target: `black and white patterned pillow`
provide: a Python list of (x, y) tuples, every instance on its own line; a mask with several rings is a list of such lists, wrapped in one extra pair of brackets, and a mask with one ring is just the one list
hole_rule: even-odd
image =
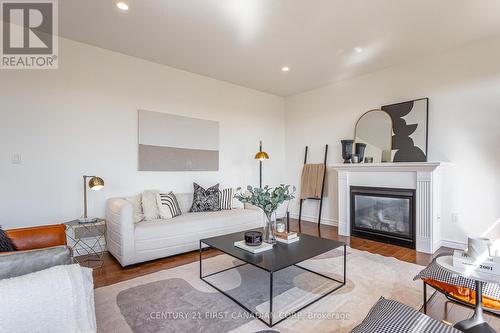
[(179, 204), (176, 197), (173, 192), (167, 194), (161, 193), (158, 194), (158, 204), (160, 216), (163, 219), (169, 219), (173, 218), (182, 214)]
[(454, 328), (436, 320), (410, 307), (393, 300), (388, 300), (381, 297), (368, 313), (367, 317), (363, 320), (361, 324), (354, 328), (350, 333), (409, 333), (414, 332), (437, 333), (460, 333), (460, 331)]
[(8, 252), (17, 251), (17, 247), (16, 246), (8, 235), (0, 228), (0, 252)]
[(232, 188), (228, 188), (219, 191), (219, 196), (220, 210), (231, 210), (232, 208), (233, 194), (233, 190)]
[(190, 212), (220, 211), (219, 196), (219, 183), (207, 189), (205, 189), (196, 183), (193, 183), (194, 190), (192, 208), (191, 206)]

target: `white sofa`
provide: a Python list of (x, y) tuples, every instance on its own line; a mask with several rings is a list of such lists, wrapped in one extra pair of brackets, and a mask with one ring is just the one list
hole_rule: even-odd
[(123, 198), (112, 198), (107, 201), (106, 216), (107, 231), (106, 238), (108, 251), (118, 260), (123, 267), (138, 263), (192, 251), (198, 249), (200, 239), (262, 227), (265, 221), (263, 212), (258, 208), (248, 205), (241, 209), (223, 210), (214, 212), (188, 213), (192, 203), (192, 194), (175, 194), (183, 214), (170, 220), (159, 219), (134, 223), (134, 208), (131, 202)]

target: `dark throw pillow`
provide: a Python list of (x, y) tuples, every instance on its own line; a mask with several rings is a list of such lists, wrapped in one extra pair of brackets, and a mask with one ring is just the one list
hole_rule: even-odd
[(17, 251), (17, 247), (16, 246), (13, 242), (1, 228), (0, 229), (0, 252), (8, 252)]
[(193, 182), (194, 189), (193, 198), (192, 208), (191, 206), (190, 212), (195, 212), (216, 211), (220, 210), (219, 197), (219, 184), (213, 186), (207, 189), (205, 189), (199, 185)]

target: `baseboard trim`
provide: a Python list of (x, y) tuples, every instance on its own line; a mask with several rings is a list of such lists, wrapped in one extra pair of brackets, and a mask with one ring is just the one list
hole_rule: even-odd
[(441, 246), (455, 249), (464, 250), (467, 248), (467, 244), (461, 242), (445, 240), (441, 240)]
[[(334, 219), (330, 218), (326, 218), (322, 217), (321, 220), (321, 224), (333, 226), (338, 226), (338, 221)], [(307, 215), (302, 214), (301, 220), (309, 222), (317, 223), (318, 219), (318, 217), (317, 216)], [(296, 213), (290, 213), (290, 217), (296, 219), (298, 219), (298, 214)]]

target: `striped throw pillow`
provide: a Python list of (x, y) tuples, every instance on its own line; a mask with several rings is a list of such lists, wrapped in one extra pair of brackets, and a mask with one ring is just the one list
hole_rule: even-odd
[(232, 188), (228, 188), (219, 191), (219, 199), (220, 209), (223, 210), (231, 210), (232, 208), (233, 193), (233, 189)]
[(161, 219), (170, 219), (181, 215), (182, 213), (176, 197), (173, 192), (167, 193), (169, 194), (161, 193), (158, 194), (158, 205)]

